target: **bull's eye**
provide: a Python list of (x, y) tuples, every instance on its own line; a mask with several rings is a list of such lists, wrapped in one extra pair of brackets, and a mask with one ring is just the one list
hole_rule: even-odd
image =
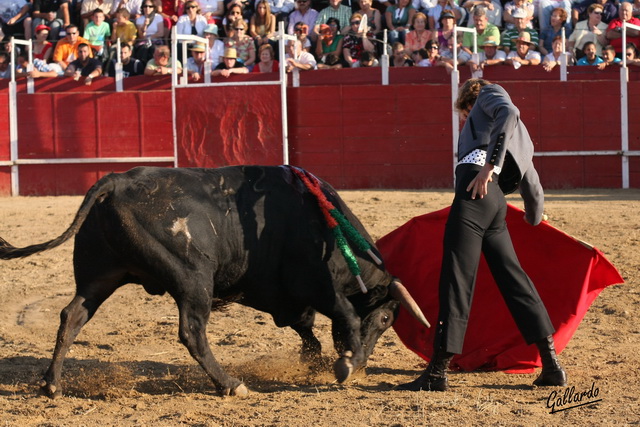
[(390, 320), (390, 316), (385, 314), (383, 316), (382, 314), (381, 320), (382, 324), (387, 325)]

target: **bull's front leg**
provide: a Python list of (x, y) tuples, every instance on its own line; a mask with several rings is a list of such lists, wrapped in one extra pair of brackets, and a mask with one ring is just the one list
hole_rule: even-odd
[(315, 310), (309, 307), (303, 314), (300, 321), (292, 325), (291, 328), (298, 333), (302, 341), (301, 351), (300, 351), (302, 363), (319, 363), (321, 359), (321, 353), (322, 349), (321, 344), (312, 331), (315, 319)]
[(332, 319), (332, 330), (334, 345), (340, 357), (334, 364), (334, 373), (338, 382), (342, 383), (348, 379), (351, 374), (363, 366), (365, 359), (360, 336), (361, 325), (361, 321), (352, 305), (344, 295), (337, 293), (334, 303), (329, 313), (323, 313)]
[(210, 312), (210, 302), (204, 290), (200, 295), (185, 295), (176, 300), (179, 308), (179, 338), (191, 355), (201, 366), (214, 383), (220, 395), (227, 395), (245, 397), (248, 393), (248, 389), (239, 379), (229, 376), (219, 364), (211, 351), (206, 335), (206, 327)]

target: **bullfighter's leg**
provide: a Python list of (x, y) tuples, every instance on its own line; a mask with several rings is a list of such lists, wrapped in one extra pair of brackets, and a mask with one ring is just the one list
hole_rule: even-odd
[(179, 338), (191, 355), (201, 366), (214, 383), (219, 393), (225, 395), (245, 396), (249, 393), (245, 385), (239, 380), (228, 375), (216, 360), (210, 348), (206, 334), (206, 327), (210, 313), (211, 301), (204, 289), (200, 292), (195, 294), (191, 293), (175, 298), (179, 309)]
[(301, 321), (295, 324), (291, 325), (291, 328), (296, 331), (301, 338), (302, 342), (301, 351), (301, 358), (302, 362), (307, 363), (318, 362), (321, 357), (321, 344), (314, 334), (312, 329), (314, 324), (316, 311), (309, 307), (304, 313)]
[(318, 308), (318, 311), (332, 319), (332, 330), (334, 345), (340, 357), (334, 364), (334, 372), (337, 380), (341, 383), (347, 380), (352, 373), (363, 366), (365, 359), (360, 336), (361, 322), (352, 305), (346, 297), (340, 293), (336, 293), (336, 297), (332, 306), (328, 309)]
[(83, 287), (78, 287), (78, 291), (73, 299), (62, 311), (60, 316), (61, 322), (57, 335), (56, 344), (52, 361), (40, 384), (45, 393), (54, 398), (62, 397), (62, 390), (60, 383), (62, 368), (65, 357), (69, 349), (82, 328), (93, 316), (99, 307), (119, 286), (111, 280), (107, 282), (94, 282), (91, 286)]

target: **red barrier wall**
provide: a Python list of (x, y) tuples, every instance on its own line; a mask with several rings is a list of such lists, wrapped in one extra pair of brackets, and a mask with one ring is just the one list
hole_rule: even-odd
[[(380, 69), (328, 70), (302, 73), (302, 87), (288, 89), (290, 162), (309, 169), (341, 188), (407, 188), (450, 187), (452, 183), (452, 148), (449, 77), (443, 69), (391, 69), (390, 86), (380, 86)], [(24, 81), (18, 84), (19, 148), (21, 159), (62, 158), (173, 156), (170, 82), (168, 78), (125, 78), (125, 93), (113, 93), (113, 79), (100, 78), (90, 87), (69, 79), (44, 79), (36, 82), (36, 95), (26, 95)], [(620, 150), (620, 125), (619, 72), (615, 70), (599, 71), (585, 67), (570, 67), (570, 82), (558, 82), (558, 76), (536, 68), (524, 73), (507, 67), (495, 67), (484, 76), (507, 87), (539, 151), (588, 150)], [(237, 163), (278, 164), (282, 162), (280, 140), (279, 89), (269, 86), (206, 89), (192, 88), (177, 90), (180, 166), (218, 166)], [(99, 177), (111, 171), (123, 171), (142, 162), (129, 163), (20, 166), (20, 191), (22, 195), (81, 194)], [(544, 185), (549, 188), (592, 187), (621, 187), (621, 158), (617, 156), (539, 158), (535, 160)], [(629, 84), (630, 150), (640, 149), (640, 89), (640, 70), (633, 70)], [(0, 127), (0, 160), (9, 160), (8, 94), (6, 81), (0, 82)], [(631, 187), (640, 187), (640, 158), (630, 157)], [(9, 167), (0, 167), (0, 194), (10, 195)], [(259, 80), (272, 80), (274, 76), (262, 75)], [(468, 71), (462, 70), (461, 81), (467, 77)], [(241, 82), (255, 77), (239, 76)], [(522, 81), (528, 76), (539, 80)]]

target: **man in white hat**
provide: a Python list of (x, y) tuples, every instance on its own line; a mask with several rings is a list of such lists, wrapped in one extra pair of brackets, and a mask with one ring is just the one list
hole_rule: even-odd
[(484, 67), (504, 64), (506, 57), (506, 53), (503, 51), (498, 49), (498, 39), (494, 37), (487, 37), (484, 42), (480, 47), (481, 48), (478, 54), (478, 59), (477, 63), (472, 59), (468, 61), (470, 67), (472, 72), (480, 70), (484, 70)]
[(512, 15), (515, 20), (515, 27), (507, 30), (503, 33), (502, 46), (504, 51), (508, 53), (516, 47), (515, 39), (517, 39), (522, 32), (528, 32), (530, 36), (530, 40), (534, 45), (534, 50), (539, 42), (539, 34), (535, 29), (527, 28), (528, 20), (527, 12), (523, 9), (515, 9)]
[(515, 41), (516, 43), (516, 49), (508, 54), (505, 63), (509, 65), (513, 65), (517, 70), (520, 66), (535, 65), (539, 65), (541, 61), (541, 57), (539, 52), (535, 51), (535, 44), (531, 42), (531, 38), (530, 33), (523, 31)]

